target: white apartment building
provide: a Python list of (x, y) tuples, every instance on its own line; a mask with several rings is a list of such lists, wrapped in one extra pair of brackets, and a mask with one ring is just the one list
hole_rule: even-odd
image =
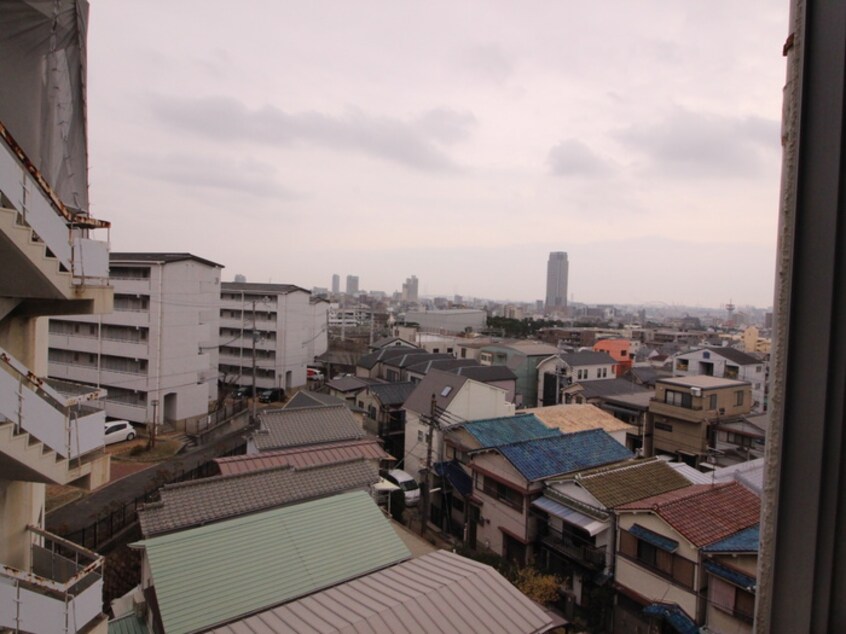
[(54, 378), (69, 380), (107, 389), (106, 414), (139, 423), (177, 421), (208, 412), (210, 401), (217, 400), (218, 358), (217, 342), (219, 314), (221, 265), (187, 253), (112, 253), (110, 257), (110, 278), (114, 291), (114, 310), (111, 314), (51, 318), (50, 323), (49, 375)]
[(287, 390), (307, 384), (307, 366), (328, 349), (327, 318), (329, 303), (319, 299), (312, 300), (310, 292), (296, 285), (224, 282), (221, 287), (219, 338), (219, 371), (224, 384), (251, 386), (253, 378), (253, 345), (255, 332), (256, 366), (256, 385), (258, 389), (281, 388)]

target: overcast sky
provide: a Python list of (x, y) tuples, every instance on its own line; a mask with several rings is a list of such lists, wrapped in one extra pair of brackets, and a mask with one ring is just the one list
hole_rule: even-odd
[(333, 273), (359, 275), (361, 289), (396, 291), (408, 275), (418, 275), (421, 294), (464, 295), (528, 301), (544, 297), (547, 253), (560, 250), (570, 253), (570, 295), (578, 302), (661, 302), (713, 306), (728, 302), (771, 306), (780, 168), (779, 122), (785, 66), (781, 51), (787, 31), (787, 0), (540, 2), (341, 2), (92, 0), (88, 44), (88, 102), (92, 212), (113, 222), (112, 250), (188, 251), (223, 264), (225, 281), (242, 272), (250, 280), (327, 287)]

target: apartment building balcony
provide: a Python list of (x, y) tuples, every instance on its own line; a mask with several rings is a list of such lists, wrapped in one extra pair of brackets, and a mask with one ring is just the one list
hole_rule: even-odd
[(91, 551), (41, 529), (30, 526), (26, 529), (31, 539), (30, 554), (31, 565), (25, 571), (6, 565), (0, 565), (0, 630), (18, 632), (59, 632), (72, 633), (90, 631), (96, 622), (106, 618), (102, 613), (103, 571), (104, 558)]
[(606, 549), (592, 544), (586, 539), (579, 538), (556, 529), (539, 521), (538, 528), (541, 543), (548, 548), (586, 568), (599, 571), (604, 569), (606, 564)]
[(112, 277), (112, 283), (120, 294), (128, 294), (149, 295), (151, 291), (151, 283), (149, 278), (128, 278)]

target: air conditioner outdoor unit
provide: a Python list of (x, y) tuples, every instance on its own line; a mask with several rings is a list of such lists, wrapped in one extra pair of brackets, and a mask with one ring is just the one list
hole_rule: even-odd
[(725, 413), (725, 408), (719, 408), (718, 410), (718, 414), (720, 415), (724, 415)]

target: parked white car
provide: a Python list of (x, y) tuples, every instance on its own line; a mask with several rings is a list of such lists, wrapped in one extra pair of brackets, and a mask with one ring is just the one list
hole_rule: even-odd
[(385, 479), (401, 488), (404, 492), (405, 502), (406, 506), (415, 506), (419, 503), (420, 497), (420, 489), (418, 484), (414, 478), (406, 472), (398, 469), (394, 469), (385, 474)]
[(134, 428), (127, 420), (117, 420), (115, 421), (106, 422), (104, 432), (105, 444), (111, 444), (134, 439), (136, 435)]

